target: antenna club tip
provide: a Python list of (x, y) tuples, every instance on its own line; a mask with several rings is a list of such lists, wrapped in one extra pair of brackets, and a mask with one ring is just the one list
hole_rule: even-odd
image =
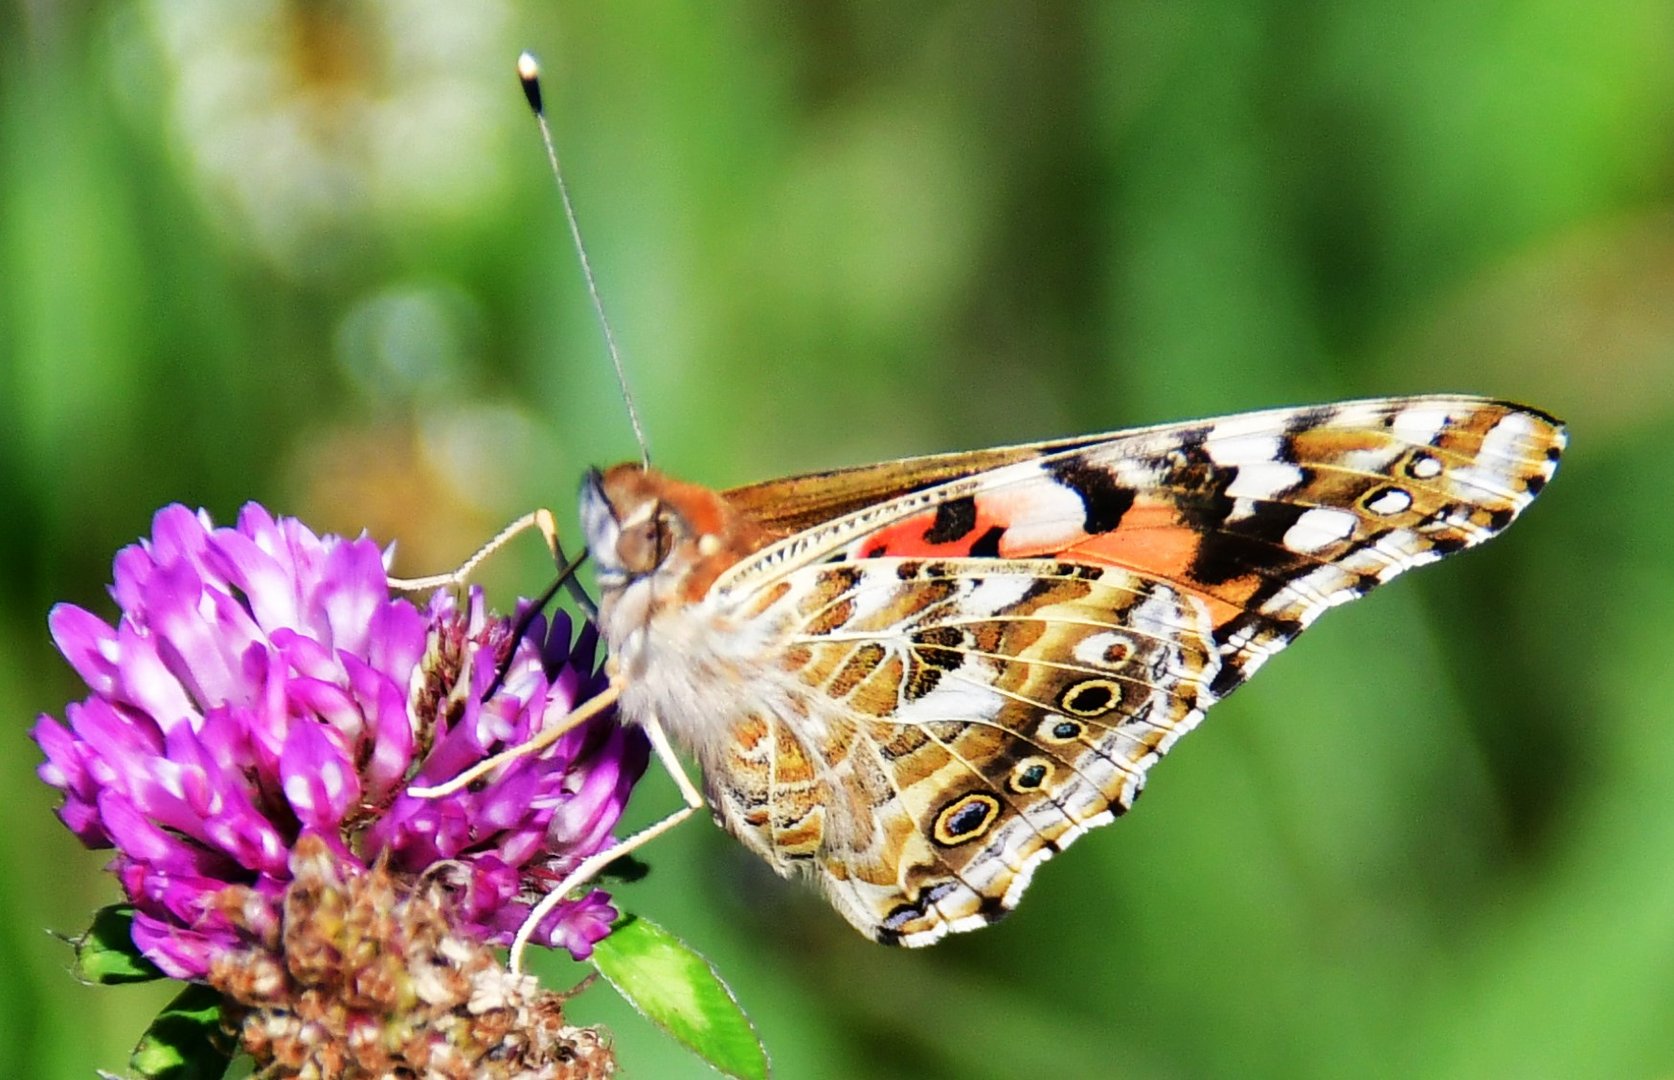
[(526, 50), (519, 54), (517, 62), (517, 73), (530, 107), (537, 116), (543, 114), (542, 96), (539, 81), (539, 64), (532, 53)]

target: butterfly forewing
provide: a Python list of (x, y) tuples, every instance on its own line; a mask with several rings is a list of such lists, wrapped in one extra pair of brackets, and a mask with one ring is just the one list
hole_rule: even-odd
[[(1348, 601), (1403, 571), (1481, 542), (1506, 527), (1551, 478), (1564, 443), (1562, 428), (1550, 417), (1517, 405), (1475, 398), (1428, 397), (1362, 401), (1309, 409), (1271, 411), (1003, 451), (1011, 463), (941, 483), (844, 515), (767, 548), (722, 578), (722, 588), (746, 588), (797, 563), (894, 555), (1050, 558), (1118, 566), (1171, 582), (1207, 603), (1229, 659), (1218, 688), (1223, 694), (1328, 607)], [(900, 462), (904, 485), (912, 485), (922, 461), (946, 472), (946, 456)]]
[(720, 670), (732, 681), (724, 694), (657, 697), (702, 763), (717, 819), (782, 872), (809, 871), (848, 920), (875, 939), (917, 945), (994, 920), (1016, 904), (1037, 863), (1132, 805), (1152, 764), (1219, 699), (1329, 607), (1356, 597), (1405, 570), (1480, 542), (1506, 527), (1551, 478), (1564, 442), (1560, 426), (1537, 411), (1484, 399), (1430, 396), (1283, 410), (962, 455), (941, 455), (756, 485), (720, 496), (753, 537), (727, 565), (712, 567), (691, 610), (648, 616), (668, 642), (654, 663), (690, 671), (641, 670), (661, 684), (707, 690)]

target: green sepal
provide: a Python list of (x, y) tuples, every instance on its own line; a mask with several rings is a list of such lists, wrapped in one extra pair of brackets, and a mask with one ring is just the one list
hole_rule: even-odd
[(225, 1074), (232, 1059), (230, 1040), (221, 1027), (222, 996), (216, 990), (204, 985), (190, 984), (156, 1017), (135, 1048), (129, 1063), (133, 1076), (145, 1080), (217, 1080)]
[(164, 973), (142, 955), (134, 944), (131, 935), (133, 908), (128, 905), (111, 905), (99, 910), (85, 933), (73, 941), (76, 973), (87, 982), (108, 985), (149, 981), (164, 977)]
[(596, 969), (637, 1010), (723, 1074), (743, 1080), (764, 1080), (769, 1074), (768, 1054), (743, 1010), (708, 961), (673, 934), (644, 919), (629, 914), (616, 923), (610, 935), (596, 944), (591, 959)]

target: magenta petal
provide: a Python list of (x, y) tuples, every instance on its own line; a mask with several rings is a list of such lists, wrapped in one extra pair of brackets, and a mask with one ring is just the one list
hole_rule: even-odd
[(365, 660), (374, 669), (391, 674), (404, 689), (407, 681), (406, 676), (414, 670), (424, 655), (427, 641), (427, 626), (423, 615), (409, 603), (392, 601), (383, 605), (374, 615)]
[(117, 627), (119, 690), (110, 696), (152, 716), (165, 731), (182, 722), (190, 722), (197, 710), (181, 683), (157, 655), (155, 639), (125, 620)]
[(145, 808), (157, 820), (221, 852), (239, 866), (268, 873), (282, 873), (288, 863), (288, 846), (283, 835), (252, 802), (241, 770), (227, 768), (228, 759), (217, 757), (211, 748), (220, 742), (219, 732), (236, 726), (218, 712), (215, 723), (205, 727), (216, 733), (207, 741), (190, 732), (180, 731), (169, 737), (169, 764), (179, 778), (169, 787), (170, 800), (153, 793)]
[(207, 547), (211, 523), (206, 513), (202, 511), (194, 512), (180, 504), (172, 504), (158, 511), (154, 518), (149, 548), (153, 561), (160, 566), (183, 563), (195, 568), (200, 566), (203, 554)]
[(237, 712), (251, 746), (250, 757), (260, 776), (276, 780), (280, 755), (290, 728), (289, 672), (272, 647), (253, 646), (246, 654), (242, 665), (247, 683), (258, 695), (249, 708)]
[(153, 718), (121, 709), (100, 698), (90, 698), (84, 703), (67, 707), (66, 714), (72, 731), (88, 751), (85, 755), (89, 774), (97, 785), (126, 787), (125, 778), (144, 772), (154, 758), (162, 753), (163, 739)]
[(297, 625), (301, 616), (294, 579), (283, 564), (249, 537), (232, 530), (217, 530), (207, 562), (227, 581), (237, 585), (257, 626), (267, 632)]
[(29, 735), (41, 748), (47, 759), (37, 770), (42, 780), (52, 786), (84, 798), (96, 796), (96, 789), (86, 767), (81, 742), (61, 724), (50, 716), (42, 715)]
[(383, 799), (404, 776), (411, 761), (414, 744), (413, 722), (407, 710), (407, 696), (403, 689), (371, 667), (346, 654), (341, 658), (360, 708), (370, 721), (371, 731), (362, 734), (363, 744), (369, 736), (372, 747), (371, 753), (363, 768), (368, 798)]
[(206, 608), (202, 580), (185, 565), (162, 566), (151, 576), (143, 592), (150, 625), (158, 637), (157, 655), (197, 702), (207, 705), (223, 704), (241, 683), (226, 651), (229, 642)]
[(114, 791), (107, 790), (101, 793), (98, 802), (101, 817), (115, 844), (131, 858), (149, 863), (172, 865), (182, 873), (195, 865), (193, 854), (183, 843), (160, 828), (136, 809), (126, 797)]
[(99, 816), (97, 804), (98, 786), (88, 768), (83, 745), (71, 732), (50, 717), (42, 716), (30, 735), (41, 748), (47, 759), (36, 771), (45, 783), (64, 791), (65, 801), (59, 810), (59, 817), (84, 844), (91, 848), (109, 847), (112, 842)]
[(613, 805), (617, 787), (617, 770), (613, 768), (595, 768), (584, 777), (580, 788), (557, 808), (548, 827), (548, 835), (554, 846), (559, 848), (576, 847), (592, 848), (597, 845), (613, 826), (619, 812)]
[(109, 593), (125, 613), (143, 612), (143, 593), (156, 566), (147, 545), (143, 542), (123, 548), (113, 560), (113, 584)]
[(495, 853), (503, 860), (514, 865), (522, 865), (535, 859), (548, 849), (546, 833), (543, 828), (538, 827), (538, 822), (531, 822), (516, 829), (503, 831), (495, 847)]
[(315, 598), (328, 624), (322, 628), (321, 641), (335, 649), (356, 652), (363, 652), (374, 614), (387, 596), (387, 579), (378, 547), (369, 541), (339, 544), (330, 554), (322, 585)]
[[(485, 926), (500, 921), (511, 922), (511, 931), (515, 931), (517, 921), (521, 921), (517, 913), (525, 905), (513, 905), (521, 886), (521, 876), (517, 868), (493, 856), (484, 854), (470, 859), (466, 864), (468, 871), (464, 892), (457, 901), (459, 915), (464, 921)], [(503, 919), (508, 914), (513, 919)], [(509, 933), (505, 939), (509, 943)]]
[[(253, 501), (245, 504), (240, 508), (236, 532), (255, 540), (260, 549), (287, 564), (293, 565), (297, 562), (296, 553), (297, 544), (283, 534), (279, 523), (265, 507)], [(302, 545), (318, 545), (319, 541), (309, 533)]]
[(225, 926), (225, 915), (214, 908), (215, 897), (227, 886), (225, 880), (207, 873), (159, 866), (150, 863), (119, 857), (115, 862), (117, 875), (137, 909), (157, 917), (170, 916), (178, 923), (196, 930), (207, 930)]
[(341, 671), (337, 660), (338, 652), (316, 640), (291, 629), (279, 629), (271, 635), (271, 642), (280, 652), (292, 673), (330, 683), (340, 677)]
[(443, 859), (457, 857), (476, 840), (472, 814), (468, 806), (468, 795), (435, 800), (435, 809), (430, 815), (416, 814), (412, 820), (422, 823), (428, 820), (432, 822), (425, 846), (419, 849), (434, 851), (434, 857)]
[(364, 720), (360, 707), (346, 690), (334, 682), (294, 676), (287, 684), (291, 713), (305, 715), (329, 725), (349, 740), (359, 741)]
[(591, 955), (595, 943), (607, 936), (617, 915), (608, 893), (594, 889), (581, 899), (560, 905), (548, 919), (542, 923), (538, 933), (540, 939), (552, 946), (566, 948), (577, 961), (585, 960)]
[(97, 616), (73, 604), (61, 603), (52, 607), (48, 617), (49, 630), (56, 646), (75, 671), (95, 693), (109, 694), (119, 685), (117, 655), (116, 631)]
[(542, 785), (542, 778), (533, 766), (534, 762), (524, 762), (522, 768), (515, 768), (480, 794), (474, 814), (475, 820), (488, 829), (498, 831), (516, 828), (530, 812), (534, 800)]
[(135, 913), (131, 934), (135, 945), (144, 956), (170, 977), (184, 980), (199, 979), (208, 973), (213, 957), (236, 943), (230, 934), (225, 940), (174, 925), (142, 912)]
[(306, 825), (322, 832), (333, 830), (351, 804), (360, 798), (360, 785), (347, 755), (327, 729), (312, 723), (300, 722), (293, 725), (285, 741), (279, 765), (283, 791), (298, 819)]
[(57, 811), (59, 818), (84, 845), (91, 849), (100, 849), (114, 846), (114, 842), (104, 828), (97, 802), (69, 796)]

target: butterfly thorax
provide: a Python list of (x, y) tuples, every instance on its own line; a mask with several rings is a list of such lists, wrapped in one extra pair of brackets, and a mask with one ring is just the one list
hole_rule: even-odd
[(777, 538), (730, 507), (719, 493), (630, 463), (588, 473), (581, 492), (581, 519), (599, 584), (599, 624), (612, 663), (625, 682), (619, 710), (630, 723), (655, 715), (676, 739), (703, 759), (725, 716), (737, 706), (743, 668), (757, 661), (767, 627), (734, 626), (715, 604), (705, 603), (712, 586), (730, 566)]

